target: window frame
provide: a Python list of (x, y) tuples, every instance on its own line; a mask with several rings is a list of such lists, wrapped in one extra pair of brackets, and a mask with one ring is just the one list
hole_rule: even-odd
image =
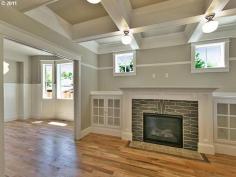
[[(55, 65), (54, 60), (42, 60), (40, 61), (41, 63), (41, 96), (43, 100), (53, 100), (55, 97), (55, 73), (54, 75), (55, 71)], [(51, 64), (52, 66), (52, 96), (53, 97), (49, 98), (44, 97), (44, 78), (45, 80), (44, 75), (44, 66), (42, 66), (47, 64)]]
[[(229, 72), (229, 39), (221, 39), (217, 40), (205, 41), (201, 42), (193, 43), (191, 45), (191, 73), (199, 73), (216, 72)], [(216, 44), (218, 43), (223, 43), (224, 45), (224, 59), (225, 67), (209, 68), (195, 68), (195, 54), (196, 46), (203, 45), (207, 45)]]
[[(123, 52), (119, 52), (113, 53), (113, 76), (132, 76), (136, 75), (136, 51), (125, 51)], [(117, 73), (115, 72), (116, 64), (116, 55), (122, 54), (126, 54), (127, 53), (132, 53), (133, 55), (133, 72), (129, 72)]]
[(73, 100), (74, 98), (74, 86), (73, 87), (73, 97), (71, 98), (62, 98), (58, 97), (59, 95), (58, 93), (59, 89), (57, 88), (61, 87), (60, 83), (62, 82), (60, 81), (59, 80), (59, 76), (60, 78), (59, 73), (58, 66), (62, 64), (72, 64), (72, 81), (74, 85), (74, 80), (74, 78), (73, 80), (74, 76), (73, 61), (56, 61), (56, 65), (55, 63), (56, 69), (55, 75), (56, 77), (56, 99), (61, 100)]

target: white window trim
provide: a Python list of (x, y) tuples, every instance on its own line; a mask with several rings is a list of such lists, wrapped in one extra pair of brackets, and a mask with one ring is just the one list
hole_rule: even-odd
[[(73, 100), (74, 99), (74, 95), (73, 94), (73, 98), (62, 98), (58, 97), (58, 88), (59, 84), (57, 83), (59, 83), (58, 78), (60, 77), (58, 71), (58, 65), (63, 64), (71, 63), (73, 66), (73, 62), (68, 60), (64, 60), (62, 61), (56, 61), (56, 87), (55, 85), (56, 89), (56, 99), (59, 100)], [(74, 70), (72, 71), (74, 72)], [(72, 74), (74, 75), (74, 73)]]
[[(54, 79), (55, 65), (54, 60), (42, 60), (40, 61), (41, 63), (40, 67), (41, 65), (41, 98), (44, 100), (51, 100), (55, 98), (55, 77)], [(43, 86), (44, 82), (43, 84), (44, 78), (44, 71), (43, 64), (52, 64), (52, 84), (53, 82), (52, 87), (52, 98), (45, 98), (44, 95), (44, 84)]]
[[(113, 76), (132, 76), (136, 75), (136, 51), (124, 51), (126, 52), (121, 52), (113, 53)], [(115, 55), (120, 54), (124, 54), (126, 53), (133, 53), (134, 58), (133, 61), (134, 67), (134, 71), (132, 72), (116, 73), (115, 70)]]
[[(221, 39), (217, 40), (206, 41), (194, 43), (191, 44), (191, 73), (198, 73), (215, 72), (229, 72), (229, 41), (230, 43), (229, 39)], [(225, 67), (217, 68), (208, 68), (196, 69), (195, 66), (195, 47), (198, 45), (202, 45), (213, 44), (216, 43), (224, 43), (225, 47), (225, 52), (224, 50), (225, 57), (224, 55), (225, 61)]]

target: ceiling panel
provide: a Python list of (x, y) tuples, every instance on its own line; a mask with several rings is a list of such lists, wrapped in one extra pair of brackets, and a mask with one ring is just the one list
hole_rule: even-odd
[(48, 6), (49, 8), (61, 17), (67, 21), (72, 24), (75, 24), (90, 20), (105, 16), (107, 16), (108, 15), (105, 10), (101, 4), (102, 3), (96, 4), (91, 4), (89, 3), (85, 0), (60, 0), (56, 2), (49, 5)]
[(143, 38), (148, 37), (157, 36), (170, 34), (172, 33), (183, 32), (185, 29), (185, 25), (181, 26), (179, 26), (167, 28), (163, 28), (151, 29), (153, 30), (146, 31), (141, 34)]
[(17, 4), (16, 8), (20, 11), (27, 11), (39, 6), (52, 0), (17, 0)]
[(167, 0), (130, 0), (131, 5), (133, 9), (134, 9), (150, 5), (163, 2), (165, 1), (169, 1)]
[(235, 8), (236, 8), (236, 1), (235, 0), (231, 0), (231, 2), (230, 0), (226, 6), (225, 6), (224, 10)]

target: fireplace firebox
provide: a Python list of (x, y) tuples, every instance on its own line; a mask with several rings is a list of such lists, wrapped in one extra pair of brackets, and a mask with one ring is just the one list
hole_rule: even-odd
[(164, 145), (182, 148), (183, 146), (183, 117), (180, 115), (159, 114), (154, 113), (143, 113), (143, 138), (144, 142), (146, 142)]

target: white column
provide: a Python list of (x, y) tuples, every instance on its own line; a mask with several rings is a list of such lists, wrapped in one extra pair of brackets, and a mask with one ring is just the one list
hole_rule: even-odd
[(3, 88), (4, 90), (3, 83), (3, 51), (3, 37), (0, 33), (0, 177), (3, 177), (4, 175), (4, 97)]
[(198, 119), (199, 136), (198, 151), (201, 153), (211, 154), (215, 154), (214, 139), (214, 134), (213, 130), (214, 126), (213, 115), (213, 104), (212, 95), (210, 94), (200, 94), (198, 98), (199, 98), (199, 121)]
[(122, 99), (122, 113), (123, 111), (122, 118), (122, 129), (121, 127), (122, 132), (121, 135), (122, 139), (131, 141), (132, 139), (132, 96), (128, 95), (130, 94), (126, 92), (125, 91)]
[(74, 72), (74, 126), (75, 140), (79, 140), (81, 136), (81, 70), (80, 61), (78, 60), (73, 60)]

